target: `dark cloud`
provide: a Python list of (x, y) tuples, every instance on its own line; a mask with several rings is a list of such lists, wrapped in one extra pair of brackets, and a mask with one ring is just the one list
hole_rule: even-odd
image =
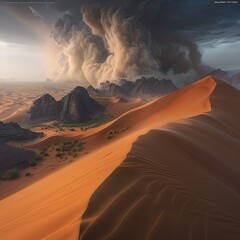
[[(70, 72), (83, 77), (88, 81), (95, 82), (117, 78), (126, 77), (135, 78), (141, 75), (161, 75), (171, 73), (177, 74), (186, 73), (193, 69), (200, 76), (205, 74), (211, 69), (201, 63), (201, 54), (195, 41), (208, 36), (212, 30), (215, 30), (215, 35), (223, 33), (223, 29), (238, 24), (237, 11), (238, 7), (226, 6), (226, 9), (218, 6), (212, 1), (196, 1), (190, 0), (182, 1), (170, 0), (166, 1), (154, 0), (137, 1), (135, 0), (114, 0), (116, 1), (107, 0), (99, 1), (93, 0), (67, 1), (64, 0), (55, 2), (55, 7), (59, 10), (71, 15), (75, 20), (71, 19), (67, 24), (63, 24), (63, 30), (59, 24), (66, 20), (59, 20), (56, 24), (53, 33), (54, 39), (65, 48), (61, 56), (68, 67), (63, 69), (69, 69), (74, 60), (82, 59), (79, 62), (74, 62), (75, 68)], [(92, 45), (96, 51), (97, 57), (93, 54), (92, 59), (101, 59), (101, 63), (92, 61), (85, 72), (87, 62), (83, 60), (85, 53)], [(85, 46), (81, 51), (77, 50), (79, 45), (78, 36), (83, 34), (82, 27), (91, 41), (86, 43)], [(59, 43), (59, 38), (63, 39), (62, 33), (66, 34), (69, 45), (64, 41)], [(96, 48), (100, 46), (105, 54), (99, 57), (101, 50)], [(77, 18), (79, 22), (79, 25), (75, 23)], [(77, 57), (76, 53), (84, 55)], [(89, 70), (91, 73), (89, 79)]]
[[(58, 45), (62, 46), (63, 50), (59, 55), (59, 62), (61, 66), (61, 78), (68, 78), (81, 79), (95, 83), (106, 80), (114, 80), (118, 78), (128, 78), (133, 79), (141, 75), (148, 76), (162, 77), (166, 74), (173, 74), (178, 75), (193, 72), (200, 77), (207, 73), (210, 69), (201, 62), (202, 55), (197, 46), (214, 47), (221, 43), (232, 42), (239, 39), (239, 16), (240, 4), (215, 4), (214, 0), (115, 0), (59, 0), (49, 5), (59, 11), (62, 16), (56, 22), (52, 33), (52, 37)], [(49, 23), (51, 14), (44, 10), (44, 5), (35, 5), (31, 8), (21, 10), (21, 6), (16, 8), (17, 13), (25, 11), (32, 13), (28, 21), (45, 20)]]
[(154, 28), (165, 27), (169, 29), (177, 31), (190, 32), (193, 37), (197, 37), (207, 33), (212, 30), (219, 29), (220, 32), (223, 29), (234, 25), (239, 24), (240, 3), (236, 4), (216, 4), (214, 0), (205, 0), (201, 1), (197, 0), (140, 0), (104, 0), (100, 1), (96, 0), (59, 0), (61, 1), (56, 1), (55, 6), (62, 11), (67, 10), (75, 12), (78, 12), (83, 5), (103, 7), (121, 7), (130, 13), (128, 14), (134, 14), (138, 15), (142, 22), (150, 28)]

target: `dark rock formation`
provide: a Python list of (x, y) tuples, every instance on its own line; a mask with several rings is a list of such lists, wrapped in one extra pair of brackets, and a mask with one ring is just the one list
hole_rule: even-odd
[(18, 168), (18, 169), (27, 167), (28, 166), (28, 162), (34, 159), (36, 155), (34, 151), (27, 150), (23, 148), (19, 148), (12, 146), (8, 144), (8, 141), (15, 141), (19, 142), (20, 141), (31, 140), (41, 136), (41, 133), (35, 133), (28, 129), (24, 129), (20, 127), (17, 123), (4, 123), (0, 122), (0, 178), (2, 173), (10, 169), (14, 168)]
[(34, 102), (29, 112), (29, 121), (45, 122), (54, 120), (58, 118), (61, 110), (61, 102), (57, 102), (51, 95), (47, 94), (45, 94)]
[(135, 83), (134, 86), (131, 91), (131, 96), (137, 97), (141, 97), (147, 99), (151, 98), (165, 95), (177, 89), (173, 84), (171, 80), (165, 80), (167, 79), (160, 80), (152, 78), (147, 79), (145, 78), (140, 78), (142, 79), (138, 79)]
[(28, 114), (28, 119), (30, 123), (38, 123), (52, 121), (54, 120), (68, 123), (79, 122), (83, 122), (91, 120), (99, 116), (104, 112), (104, 108), (100, 105), (93, 99), (89, 95), (86, 89), (82, 87), (77, 87), (66, 96), (61, 99), (60, 101), (56, 101), (51, 95), (47, 94), (36, 100), (30, 110)]
[[(123, 79), (119, 81), (119, 85), (114, 83), (111, 83), (108, 81), (100, 84), (98, 91), (99, 92), (104, 95), (109, 96), (123, 96), (135, 98), (138, 97), (146, 99), (149, 99), (165, 95), (177, 89), (174, 85), (171, 80), (165, 80), (167, 79), (160, 80), (153, 78), (140, 78), (142, 79), (138, 79), (134, 82)], [(92, 89), (93, 87), (90, 88), (92, 95), (96, 95)]]
[(116, 96), (120, 94), (123, 94), (122, 91), (121, 87), (114, 83), (112, 83), (108, 81), (107, 82), (101, 83), (100, 86), (99, 90), (103, 95), (110, 96)]
[(29, 162), (35, 158), (36, 154), (34, 151), (23, 149), (25, 148), (20, 148), (14, 147), (4, 142), (0, 142), (0, 178), (1, 180), (1, 176), (4, 172), (14, 168), (21, 169), (28, 167)]
[(17, 123), (6, 123), (0, 122), (0, 144), (1, 142), (12, 141), (18, 141), (31, 140), (36, 138), (40, 136), (40, 134), (38, 133), (32, 132), (32, 131), (28, 129), (24, 129), (20, 127)]
[(94, 96), (101, 95), (100, 91), (96, 89), (92, 86), (88, 86), (87, 89), (88, 92), (90, 96)]
[(76, 87), (74, 90), (61, 100), (62, 110), (61, 109), (60, 119), (58, 119), (62, 122), (85, 122), (93, 119), (99, 116), (103, 113), (104, 109), (104, 108), (93, 99), (90, 97), (86, 89), (82, 87)]
[(114, 100), (115, 103), (126, 103), (129, 101), (124, 98), (120, 97), (119, 97), (115, 97)]

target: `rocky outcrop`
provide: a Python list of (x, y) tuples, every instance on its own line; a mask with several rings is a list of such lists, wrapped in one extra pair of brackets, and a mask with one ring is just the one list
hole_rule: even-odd
[(96, 89), (92, 86), (88, 86), (87, 89), (88, 92), (90, 96), (94, 96), (101, 95), (100, 91)]
[(28, 162), (34, 159), (36, 155), (34, 151), (23, 149), (25, 148), (19, 148), (12, 146), (7, 143), (10, 141), (17, 141), (17, 142), (21, 141), (32, 140), (42, 135), (40, 134), (42, 133), (35, 133), (28, 129), (24, 129), (20, 127), (17, 123), (4, 123), (0, 122), (0, 180), (1, 178), (1, 174), (8, 170), (15, 168), (19, 169), (24, 168), (28, 166)]
[(38, 133), (32, 132), (32, 131), (28, 129), (24, 129), (20, 127), (17, 123), (6, 123), (0, 122), (0, 142), (14, 141), (18, 141), (31, 140), (36, 138), (40, 136), (40, 134)]
[[(138, 79), (134, 82), (123, 79), (119, 81), (119, 84), (112, 83), (108, 81), (100, 84), (100, 85), (99, 89), (94, 89), (104, 95), (109, 96), (123, 96), (135, 98), (140, 97), (140, 98), (149, 99), (165, 95), (177, 89), (174, 85), (171, 80), (168, 80), (164, 79), (160, 80), (153, 78), (140, 78), (142, 79)], [(91, 87), (91, 93), (93, 93), (93, 95), (96, 95), (92, 89), (94, 87)]]
[(114, 103), (126, 103), (129, 101), (125, 99), (126, 98), (119, 97), (115, 97), (113, 100)]
[(98, 89), (103, 95), (108, 96), (116, 96), (120, 94), (122, 94), (122, 90), (121, 87), (114, 83), (112, 83), (108, 81), (107, 81), (105, 82), (104, 82), (100, 84), (100, 88)]
[(66, 96), (59, 101), (56, 101), (51, 95), (47, 94), (36, 100), (30, 110), (28, 114), (28, 119), (30, 123), (39, 123), (51, 121), (58, 121), (67, 123), (80, 122), (85, 122), (93, 119), (101, 115), (104, 111), (104, 107), (97, 103), (94, 99), (89, 96), (88, 92), (85, 88), (81, 87), (77, 87)]
[(34, 160), (36, 156), (36, 154), (34, 151), (23, 149), (25, 148), (18, 148), (10, 145), (5, 142), (1, 142), (3, 143), (0, 143), (0, 179), (1, 181), (2, 174), (6, 171), (10, 170), (11, 169), (22, 169), (28, 167), (28, 163), (32, 160)]
[(165, 80), (167, 79), (160, 80), (152, 78), (146, 79), (147, 78), (143, 78), (136, 80), (136, 81), (131, 91), (131, 96), (144, 98), (147, 99), (151, 98), (165, 95), (177, 89), (174, 85), (171, 80)]
[(61, 100), (61, 103), (62, 107), (60, 116), (59, 120), (62, 122), (85, 122), (93, 119), (99, 116), (103, 113), (104, 109), (104, 108), (93, 99), (90, 97), (86, 89), (82, 87), (76, 87), (74, 90)]
[(54, 99), (51, 95), (47, 94), (45, 94), (34, 102), (29, 112), (29, 121), (32, 122), (32, 121), (37, 122), (43, 122), (52, 121), (58, 118), (60, 113), (62, 104)]

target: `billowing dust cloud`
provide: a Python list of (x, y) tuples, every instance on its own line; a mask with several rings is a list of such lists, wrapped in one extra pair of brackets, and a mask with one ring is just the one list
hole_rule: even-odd
[(184, 73), (193, 70), (200, 74), (204, 68), (201, 63), (201, 56), (195, 43), (166, 28), (160, 24), (159, 26), (151, 26), (151, 21), (145, 17), (143, 8), (133, 11), (125, 7), (114, 6), (101, 6), (98, 4), (79, 5), (80, 11), (76, 14), (67, 13), (56, 22), (51, 36), (58, 45), (62, 47), (62, 50), (58, 57), (59, 68), (55, 70), (55, 77), (58, 79), (81, 81), (96, 86), (101, 82), (121, 79), (123, 78), (133, 80), (142, 76), (153, 76), (159, 78), (170, 72), (175, 74)]

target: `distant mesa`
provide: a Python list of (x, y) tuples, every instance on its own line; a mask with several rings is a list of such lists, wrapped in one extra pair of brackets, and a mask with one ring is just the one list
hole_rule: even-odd
[(119, 81), (119, 84), (113, 83), (108, 81), (106, 82), (101, 83), (99, 88), (97, 89), (96, 89), (91, 86), (90, 85), (87, 89), (89, 93), (89, 94), (93, 96), (101, 94), (107, 96), (121, 96), (126, 97), (137, 98), (139, 97), (147, 100), (161, 96), (165, 95), (177, 89), (174, 85), (171, 80), (168, 80), (164, 79), (160, 80), (153, 78), (146, 78), (142, 77), (144, 78), (138, 79), (134, 82), (123, 79)]
[(59, 101), (56, 101), (51, 95), (47, 94), (44, 95), (35, 101), (34, 101), (33, 105), (28, 113), (28, 121), (32, 123), (35, 122), (46, 122), (55, 120), (57, 121), (69, 123), (78, 122), (85, 122), (93, 119), (101, 115), (104, 111), (104, 107), (96, 102), (93, 98), (90, 97), (86, 89), (82, 87), (77, 87), (66, 96)]

